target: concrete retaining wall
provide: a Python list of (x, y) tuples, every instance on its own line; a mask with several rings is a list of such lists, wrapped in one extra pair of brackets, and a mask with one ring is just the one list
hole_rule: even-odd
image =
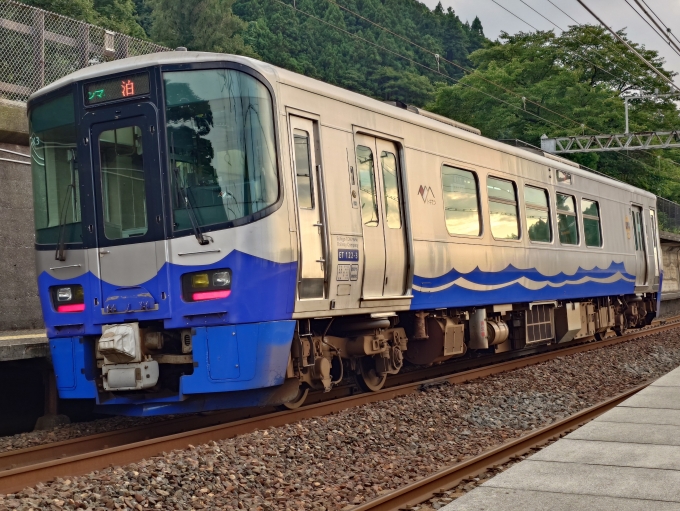
[[(0, 150), (0, 172), (0, 330), (11, 330), (41, 328), (43, 323), (37, 291), (34, 257), (34, 232), (30, 166), (25, 163), (29, 162), (28, 131), (25, 104), (0, 100)], [(20, 153), (28, 156), (23, 157), (13, 153)]]

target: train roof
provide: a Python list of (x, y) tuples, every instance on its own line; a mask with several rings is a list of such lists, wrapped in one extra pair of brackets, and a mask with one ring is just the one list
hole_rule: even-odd
[(558, 157), (544, 156), (520, 147), (512, 146), (471, 132), (463, 127), (457, 127), (381, 101), (251, 58), (235, 55), (205, 52), (181, 51), (167, 51), (111, 61), (84, 68), (68, 75), (33, 93), (29, 98), (29, 102), (52, 91), (75, 82), (140, 68), (157, 65), (200, 63), (219, 61), (227, 61), (240, 63), (252, 68), (273, 81), (307, 90), (322, 95), (433, 130), (449, 134), (476, 144), (557, 169), (651, 198), (657, 198), (654, 194), (628, 184), (588, 170), (564, 162)]

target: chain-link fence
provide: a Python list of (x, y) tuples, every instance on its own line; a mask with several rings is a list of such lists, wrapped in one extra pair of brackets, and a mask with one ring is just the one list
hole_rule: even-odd
[(30, 94), (42, 87), (81, 68), (111, 60), (169, 50), (162, 46), (105, 29), (10, 0), (0, 0), (0, 97), (13, 100), (26, 101)]
[(677, 234), (680, 234), (680, 204), (671, 201), (663, 198), (657, 197), (657, 208), (658, 214), (659, 230)]

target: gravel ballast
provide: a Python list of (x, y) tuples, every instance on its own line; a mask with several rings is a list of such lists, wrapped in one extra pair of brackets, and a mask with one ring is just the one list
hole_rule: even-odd
[(549, 424), (680, 366), (680, 328), (613, 346), (569, 356), (460, 385), (433, 386), (420, 393), (358, 407), (328, 416), (172, 452), (123, 467), (111, 468), (83, 476), (61, 479), (26, 489), (14, 495), (0, 496), (0, 509), (226, 509), (266, 510), (279, 509), (350, 510), (353, 506), (389, 492), (535, 428)]

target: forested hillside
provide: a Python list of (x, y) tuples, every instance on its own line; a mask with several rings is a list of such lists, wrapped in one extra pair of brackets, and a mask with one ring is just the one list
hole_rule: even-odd
[[(634, 56), (602, 29), (590, 26), (573, 27), (559, 36), (552, 32), (504, 34), (495, 43), (486, 39), (478, 17), (469, 24), (439, 5), (433, 10), (416, 0), (23, 0), (24, 2), (172, 47), (249, 55), (274, 64), (381, 100), (398, 100), (426, 108), (480, 128), (485, 136), (496, 139), (517, 138), (539, 146), (541, 134), (550, 136), (624, 132), (623, 95), (666, 91), (668, 87)], [(580, 163), (679, 202), (680, 198), (680, 150), (596, 153), (569, 156)], [(680, 129), (677, 104), (670, 100), (631, 101), (631, 131)], [(661, 70), (664, 64), (657, 53), (630, 42)], [(452, 61), (473, 71), (467, 74), (444, 60)], [(442, 57), (438, 66), (434, 53)]]
[[(422, 106), (433, 97), (435, 83), (443, 81), (443, 77), (393, 54), (390, 50), (434, 69), (438, 67), (434, 56), (425, 52), (342, 9), (330, 0), (297, 0), (297, 8), (388, 49), (384, 50), (334, 29), (313, 18), (302, 15), (275, 0), (237, 0), (233, 8), (235, 13), (249, 24), (244, 36), (245, 41), (266, 61), (367, 95), (386, 100), (396, 99)], [(478, 18), (470, 25), (462, 22), (452, 10), (444, 11), (440, 4), (433, 12), (416, 0), (349, 0), (341, 3), (349, 10), (362, 15), (411, 41), (436, 53), (448, 60), (467, 65), (469, 53), (481, 47), (484, 41), (483, 29)], [(441, 72), (457, 77), (461, 76), (460, 70), (441, 61)]]
[[(446, 78), (425, 68), (438, 69), (434, 56), (348, 12), (353, 11), (446, 59), (469, 66), (468, 55), (483, 46), (485, 40), (481, 23), (476, 17), (471, 24), (461, 21), (451, 9), (445, 10), (440, 5), (433, 11), (417, 0), (351, 0), (341, 3), (348, 10), (342, 10), (334, 0), (296, 0), (296, 7), (312, 16), (292, 10), (294, 0), (22, 0), (28, 4), (104, 26), (138, 37), (148, 38), (170, 47), (185, 46), (189, 49), (233, 53), (253, 56), (282, 67), (383, 100), (399, 100), (421, 106), (434, 99), (435, 86)], [(460, 69), (448, 65), (442, 59), (439, 72), (458, 78), (462, 77)], [(371, 42), (362, 41), (338, 30), (332, 25)]]

